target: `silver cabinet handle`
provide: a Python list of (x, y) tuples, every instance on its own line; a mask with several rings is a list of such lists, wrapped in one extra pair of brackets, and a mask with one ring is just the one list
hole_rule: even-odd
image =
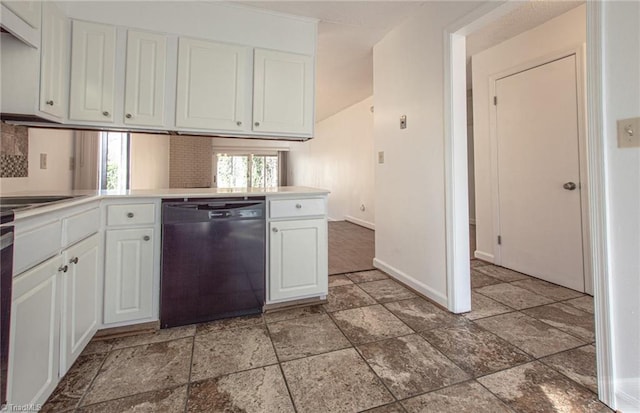
[(277, 233), (279, 231), (277, 227), (276, 229), (275, 226), (272, 230), (272, 232)]
[(70, 265), (71, 264), (77, 264), (79, 262), (79, 258), (77, 257), (75, 257), (69, 260)]
[(131, 119), (132, 118), (132, 114), (130, 113), (128, 113), (124, 116), (128, 119)]
[(145, 241), (149, 241), (150, 240), (150, 236), (146, 235), (143, 237), (144, 242)]
[(299, 204), (297, 204), (294, 206), (298, 209), (301, 209), (302, 207), (302, 205), (298, 203)]
[(255, 126), (257, 127), (260, 126), (260, 122), (255, 122), (254, 125)]
[(52, 100), (47, 100), (45, 103), (50, 106), (53, 106), (54, 105), (54, 101)]
[(61, 265), (58, 269), (58, 272), (62, 272), (66, 273), (68, 270), (68, 266), (66, 265), (62, 266)]
[(568, 182), (563, 185), (563, 187), (564, 189), (569, 190), (571, 191), (576, 189), (577, 187), (577, 185), (573, 182)]
[(240, 121), (238, 121), (236, 122), (237, 126), (241, 126), (242, 124), (242, 122)]
[(104, 111), (102, 112), (103, 116), (107, 117), (111, 114), (107, 111)]
[(127, 216), (128, 218), (132, 218), (134, 217), (134, 213), (133, 212), (129, 212), (128, 214), (127, 212)]

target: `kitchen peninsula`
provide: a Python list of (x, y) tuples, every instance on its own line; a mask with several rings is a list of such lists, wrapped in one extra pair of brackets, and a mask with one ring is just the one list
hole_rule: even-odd
[[(264, 199), (265, 288), (264, 309), (322, 301), (328, 293), (327, 221), (326, 206), (328, 190), (303, 187), (279, 187), (263, 189), (250, 188), (234, 189), (171, 189), (118, 191), (74, 191), (56, 195), (70, 198), (28, 205), (30, 193), (2, 194), (2, 206), (11, 205), (11, 198), (20, 197), (21, 205), (13, 210), (15, 238), (14, 248), (7, 402), (18, 405), (43, 403), (96, 332), (101, 329), (158, 326), (160, 307), (162, 224), (162, 201)], [(40, 197), (54, 194), (37, 193)]]

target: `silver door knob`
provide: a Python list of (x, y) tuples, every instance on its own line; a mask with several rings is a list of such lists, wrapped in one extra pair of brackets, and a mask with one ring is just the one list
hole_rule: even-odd
[(569, 190), (571, 191), (576, 189), (577, 187), (577, 185), (573, 182), (568, 182), (563, 185), (563, 187), (564, 189)]
[(75, 257), (69, 260), (70, 265), (71, 264), (77, 264), (79, 262), (79, 258), (77, 257)]
[(302, 205), (298, 203), (299, 204), (297, 204), (294, 206), (298, 209), (301, 209), (302, 207)]
[(275, 233), (277, 233), (279, 231), (278, 228), (274, 228), (271, 230)]
[(47, 100), (46, 103), (47, 105), (52, 106), (54, 105), (54, 101), (52, 100)]
[(146, 235), (143, 237), (144, 242), (145, 241), (149, 241), (150, 240), (150, 236)]
[(61, 265), (58, 269), (59, 272), (64, 272), (65, 274), (68, 270), (68, 266), (66, 265), (62, 266)]
[(130, 113), (128, 113), (124, 116), (128, 119), (131, 119), (132, 118), (132, 114)]
[(127, 216), (128, 218), (132, 218), (134, 217), (134, 213), (133, 212), (129, 212), (128, 214), (127, 212)]
[(255, 126), (257, 127), (260, 126), (260, 122), (255, 122), (254, 125)]
[(238, 121), (236, 122), (237, 126), (241, 126), (242, 124), (242, 122), (240, 121)]
[(103, 116), (107, 117), (111, 114), (107, 111), (104, 111), (102, 112)]

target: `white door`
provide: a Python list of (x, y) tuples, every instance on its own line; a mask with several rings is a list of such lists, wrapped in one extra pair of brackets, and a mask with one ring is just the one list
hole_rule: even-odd
[(126, 78), (125, 93), (125, 116), (124, 123), (129, 125), (150, 126), (163, 126), (164, 120), (165, 81), (167, 40), (164, 35), (129, 30), (127, 38)]
[(154, 228), (143, 228), (141, 229), (119, 230), (108, 230), (106, 236), (104, 302), (104, 324), (140, 319), (151, 317), (152, 311), (154, 247)]
[(72, 46), (69, 118), (74, 120), (108, 122), (114, 122), (115, 52), (116, 31), (114, 26), (78, 21), (73, 21), (72, 30)]
[(9, 359), (7, 391), (8, 402), (14, 405), (43, 404), (55, 388), (58, 382), (59, 358), (60, 310), (59, 268), (63, 262), (61, 256), (57, 256), (17, 276), (13, 282), (10, 333)]
[(497, 80), (495, 85), (497, 98), (496, 113), (498, 160), (499, 221), (501, 242), (500, 249), (501, 262), (503, 266), (576, 290), (584, 291), (584, 280), (579, 158), (576, 59), (573, 55)]
[(254, 77), (253, 130), (257, 132), (274, 133), (313, 134), (314, 89), (313, 58), (310, 56), (266, 50), (256, 49), (254, 55)]
[(63, 309), (61, 343), (61, 375), (65, 374), (90, 340), (97, 330), (100, 299), (99, 293), (101, 289), (99, 285), (98, 256), (98, 236), (97, 234), (69, 248), (64, 255), (64, 262), (67, 267), (67, 271), (63, 273)]
[(270, 239), (269, 243), (270, 249), (270, 266), (269, 299), (273, 301), (295, 297), (326, 295), (328, 291), (327, 222), (323, 219), (312, 219), (304, 220), (271, 222), (269, 226)]
[(69, 47), (70, 25), (66, 16), (51, 2), (43, 2), (42, 6), (44, 10), (42, 22), (41, 65), (40, 101), (39, 106), (40, 111), (47, 113), (60, 119), (64, 119), (68, 106), (67, 100), (68, 90), (67, 82), (69, 65)]
[(16, 0), (11, 1), (2, 1), (3, 4), (33, 28), (39, 28), (41, 24), (41, 5), (45, 2), (38, 1)]
[(248, 48), (186, 38), (179, 38), (179, 47), (176, 110), (176, 123), (178, 127), (190, 128), (240, 131), (247, 128), (246, 111), (247, 100), (245, 96), (249, 81), (247, 70), (247, 60)]

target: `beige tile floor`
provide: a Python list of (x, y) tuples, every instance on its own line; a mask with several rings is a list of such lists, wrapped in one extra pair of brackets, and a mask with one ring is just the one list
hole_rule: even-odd
[[(378, 413), (455, 412), (610, 412), (596, 397), (593, 301), (589, 296), (472, 259), (472, 312), (455, 316), (410, 291), (380, 271), (361, 268), (372, 247), (350, 249), (358, 258), (350, 263), (345, 253), (337, 267), (353, 269), (331, 277), (327, 304), (206, 323), (116, 339), (92, 341), (43, 407), (46, 412), (291, 412), (304, 413), (369, 411)], [(334, 239), (333, 246), (358, 242), (355, 235), (348, 241)], [(348, 226), (339, 225), (342, 234), (348, 233)], [(330, 236), (340, 237), (340, 230)]]

